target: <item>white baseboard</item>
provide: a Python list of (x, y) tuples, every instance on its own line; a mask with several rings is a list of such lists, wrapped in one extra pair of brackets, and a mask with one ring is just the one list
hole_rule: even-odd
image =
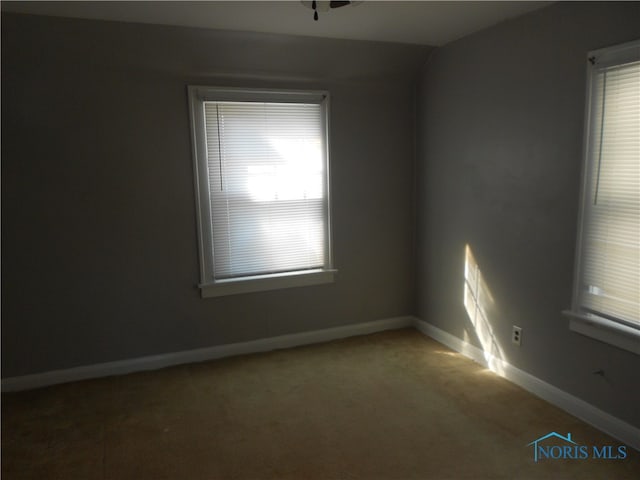
[(192, 350), (78, 367), (2, 379), (2, 390), (6, 392), (33, 389), (57, 384), (156, 369), (188, 363), (193, 363), (238, 355), (254, 353), (324, 342), (337, 339), (408, 327), (412, 326), (426, 335), (486, 367), (492, 365), (498, 374), (528, 391), (640, 451), (640, 430), (578, 398), (565, 392), (454, 336), (428, 323), (414, 317), (407, 316), (386, 319), (320, 330)]
[(153, 370), (176, 365), (198, 362), (232, 356), (273, 350), (329, 341), (331, 340), (401, 328), (412, 327), (414, 323), (413, 317), (396, 317), (386, 319), (302, 333), (279, 336), (251, 341), (217, 346), (172, 353), (97, 364), (21, 376), (4, 378), (1, 383), (2, 391), (8, 392), (26, 390), (75, 381), (130, 373), (147, 370)]
[(416, 318), (414, 322), (415, 328), (426, 335), (486, 367), (497, 365), (500, 368), (492, 368), (497, 374), (576, 417), (634, 448), (640, 451), (640, 429), (633, 426), (556, 387), (541, 380), (499, 358), (486, 353), (481, 349), (462, 340), (426, 322)]

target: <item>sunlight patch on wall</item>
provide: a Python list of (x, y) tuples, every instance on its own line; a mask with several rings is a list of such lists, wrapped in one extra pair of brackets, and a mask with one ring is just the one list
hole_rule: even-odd
[(474, 332), (479, 340), (489, 369), (500, 375), (504, 375), (504, 353), (495, 336), (490, 320), (489, 312), (493, 310), (495, 303), (494, 299), (483, 277), (475, 258), (469, 245), (465, 246), (464, 295), (463, 302)]

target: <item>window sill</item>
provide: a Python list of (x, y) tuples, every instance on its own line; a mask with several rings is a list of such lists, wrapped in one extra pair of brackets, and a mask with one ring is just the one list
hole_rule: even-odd
[(206, 298), (224, 296), (247, 293), (324, 284), (331, 283), (334, 281), (334, 276), (337, 270), (309, 270), (298, 272), (290, 272), (279, 274), (266, 275), (247, 277), (235, 278), (227, 280), (219, 280), (212, 283), (202, 284), (200, 286), (202, 298)]
[(633, 328), (607, 319), (590, 314), (570, 311), (564, 311), (563, 313), (570, 317), (570, 330), (634, 353), (640, 356), (640, 329)]

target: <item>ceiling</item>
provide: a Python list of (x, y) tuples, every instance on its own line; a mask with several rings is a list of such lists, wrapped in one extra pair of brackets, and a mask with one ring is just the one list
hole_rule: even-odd
[(318, 22), (313, 20), (313, 11), (297, 0), (287, 1), (139, 1), (135, 2), (119, 1), (112, 2), (84, 1), (58, 2), (24, 2), (2, 1), (0, 5), (3, 12), (11, 12), (69, 17), (232, 30), (300, 35), (319, 37), (380, 41), (440, 46), (505, 20), (545, 6), (553, 2), (533, 1), (529, 2), (515, 1), (496, 2), (490, 1), (471, 2), (391, 1), (365, 1), (320, 13)]

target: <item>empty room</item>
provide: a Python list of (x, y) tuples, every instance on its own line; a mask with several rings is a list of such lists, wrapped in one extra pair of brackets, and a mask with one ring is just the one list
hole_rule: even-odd
[(130, 479), (640, 479), (640, 2), (501, 2), (297, 1), (242, 2), (1, 2), (2, 127), (1, 473), (3, 479), (125, 480)]

